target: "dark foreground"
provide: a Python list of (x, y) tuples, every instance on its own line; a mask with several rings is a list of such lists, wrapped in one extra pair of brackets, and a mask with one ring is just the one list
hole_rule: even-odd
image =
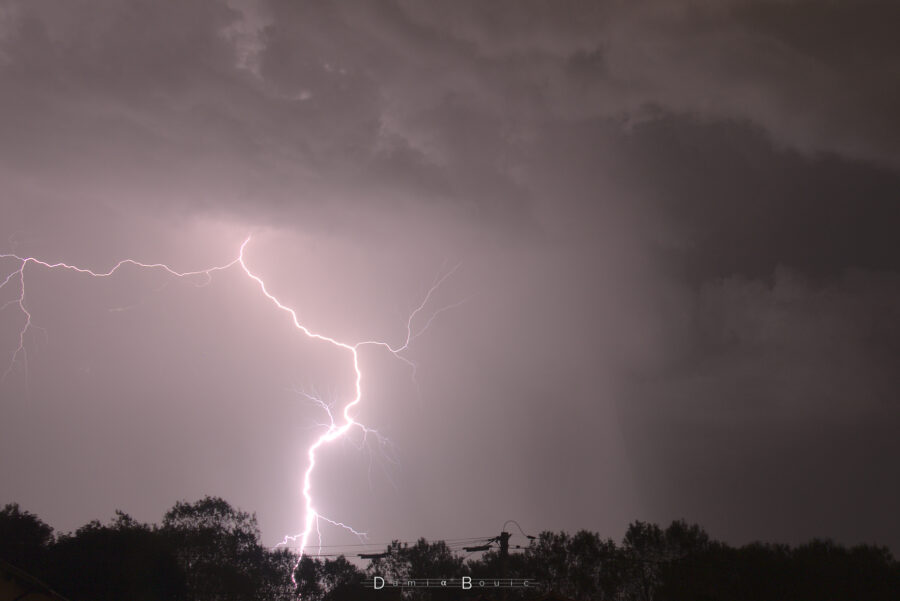
[[(700, 527), (675, 521), (665, 530), (653, 524), (633, 522), (620, 544), (585, 530), (575, 534), (544, 532), (525, 548), (503, 552), (494, 541), (478, 558), (460, 556), (444, 542), (393, 543), (382, 557), (371, 559), (362, 569), (343, 556), (320, 559), (304, 558), (296, 572), (297, 588), (290, 579), (297, 557), (287, 550), (263, 547), (254, 516), (231, 507), (223, 499), (208, 497), (194, 503), (178, 502), (157, 526), (140, 523), (121, 511), (107, 524), (92, 522), (72, 533), (57, 535), (36, 516), (13, 505), (5, 505), (0, 516), (0, 601), (12, 600), (30, 590), (27, 600), (63, 598), (73, 601), (165, 601), (277, 601), (297, 598), (312, 601), (503, 599), (650, 600), (889, 600), (900, 600), (900, 565), (886, 548), (870, 546), (845, 547), (819, 539), (798, 547), (758, 543), (736, 548), (710, 539)], [(472, 578), (473, 589), (367, 589), (375, 575), (390, 583), (429, 578)], [(500, 577), (532, 580), (532, 587), (493, 591), (477, 585)]]

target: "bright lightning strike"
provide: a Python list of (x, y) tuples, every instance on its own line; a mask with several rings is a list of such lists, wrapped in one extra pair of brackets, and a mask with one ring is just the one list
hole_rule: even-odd
[[(301, 322), (296, 311), (283, 303), (270, 291), (263, 279), (250, 269), (245, 256), (250, 236), (240, 246), (237, 258), (225, 264), (201, 270), (181, 272), (161, 263), (144, 263), (131, 259), (121, 260), (106, 272), (99, 272), (61, 262), (53, 263), (14, 254), (0, 254), (0, 259), (16, 262), (16, 267), (0, 282), (0, 291), (18, 281), (18, 295), (0, 307), (0, 311), (15, 305), (24, 317), (24, 322), (18, 336), (18, 345), (2, 378), (6, 378), (17, 364), (27, 372), (26, 338), (30, 329), (36, 328), (26, 303), (25, 270), (30, 265), (53, 269), (64, 269), (95, 277), (110, 277), (125, 266), (130, 265), (140, 268), (162, 270), (175, 277), (186, 278), (200, 276), (205, 277), (204, 286), (211, 281), (213, 273), (237, 266), (254, 282), (263, 296), (279, 310), (287, 314), (293, 327), (309, 338), (335, 346), (345, 351), (354, 368), (355, 378), (353, 398), (345, 404), (337, 420), (329, 405), (318, 398), (306, 395), (324, 410), (330, 421), (325, 427), (325, 431), (307, 449), (307, 464), (302, 481), (302, 491), (304, 502), (304, 528), (299, 534), (286, 536), (280, 545), (299, 541), (299, 553), (295, 570), (310, 543), (310, 537), (315, 533), (320, 547), (322, 539), (320, 527), (322, 521), (345, 530), (364, 540), (367, 535), (342, 522), (326, 517), (316, 508), (312, 490), (312, 479), (316, 466), (318, 452), (323, 446), (345, 436), (352, 428), (359, 428), (365, 436), (372, 434), (382, 441), (381, 435), (375, 430), (367, 427), (354, 419), (354, 411), (363, 399), (363, 373), (360, 367), (359, 350), (367, 346), (380, 347), (410, 366), (415, 374), (415, 364), (400, 353), (408, 349), (413, 340), (427, 330), (438, 314), (459, 304), (450, 305), (433, 312), (423, 327), (417, 330), (413, 328), (416, 317), (423, 312), (437, 289), (457, 268), (452, 269), (434, 281), (419, 305), (410, 313), (406, 325), (406, 336), (402, 343), (395, 346), (383, 341), (367, 340), (350, 344), (311, 330)], [(297, 584), (292, 571), (292, 580)]]

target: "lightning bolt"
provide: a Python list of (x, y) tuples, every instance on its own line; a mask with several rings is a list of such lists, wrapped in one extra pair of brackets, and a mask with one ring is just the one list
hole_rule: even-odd
[(360, 367), (360, 350), (366, 347), (381, 348), (411, 367), (415, 378), (416, 364), (402, 355), (416, 338), (426, 331), (437, 315), (464, 302), (446, 306), (433, 312), (421, 328), (413, 329), (416, 318), (423, 312), (442, 283), (456, 271), (458, 265), (434, 280), (419, 304), (410, 312), (406, 325), (406, 336), (399, 346), (377, 340), (366, 340), (354, 343), (347, 343), (314, 331), (302, 323), (296, 311), (282, 302), (271, 292), (264, 280), (251, 269), (247, 262), (246, 251), (251, 238), (247, 237), (240, 246), (237, 257), (226, 264), (195, 271), (178, 271), (163, 263), (144, 263), (131, 259), (121, 260), (106, 272), (99, 272), (61, 262), (53, 263), (14, 254), (0, 254), (0, 259), (16, 261), (16, 266), (0, 284), (0, 291), (18, 281), (18, 296), (0, 306), (0, 311), (16, 305), (25, 319), (18, 336), (18, 345), (1, 380), (5, 379), (17, 365), (21, 365), (27, 376), (27, 359), (26, 338), (30, 329), (36, 328), (26, 303), (25, 269), (31, 264), (49, 269), (64, 269), (99, 278), (111, 277), (124, 267), (129, 265), (140, 268), (161, 270), (177, 278), (204, 278), (198, 285), (203, 286), (210, 282), (214, 273), (237, 267), (254, 283), (264, 298), (288, 317), (292, 326), (308, 338), (334, 346), (346, 352), (354, 371), (354, 395), (345, 405), (337, 418), (329, 405), (315, 395), (305, 395), (324, 410), (329, 419), (324, 432), (315, 439), (306, 451), (307, 464), (302, 479), (302, 493), (304, 501), (304, 515), (303, 530), (298, 534), (286, 536), (279, 545), (285, 545), (289, 542), (299, 542), (299, 553), (291, 576), (293, 583), (297, 584), (294, 573), (306, 551), (314, 532), (320, 549), (322, 543), (321, 522), (346, 530), (363, 540), (367, 535), (344, 523), (325, 516), (316, 507), (312, 490), (312, 479), (316, 468), (318, 452), (326, 445), (345, 436), (353, 428), (361, 429), (364, 438), (372, 433), (381, 443), (385, 440), (377, 431), (357, 421), (354, 416), (355, 410), (363, 400), (363, 373)]

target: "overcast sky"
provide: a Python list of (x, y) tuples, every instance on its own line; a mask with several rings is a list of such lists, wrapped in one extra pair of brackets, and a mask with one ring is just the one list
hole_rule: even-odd
[[(900, 314), (900, 6), (893, 2), (832, 1), (483, 2), (130, 1), (6, 0), (0, 4), (0, 251), (105, 270), (127, 257), (189, 271), (230, 262), (249, 233), (246, 262), (308, 326), (342, 341), (403, 341), (408, 316), (434, 280), (458, 265), (413, 326), (447, 306), (405, 353), (418, 371), (379, 348), (360, 351), (364, 398), (357, 416), (393, 442), (386, 448), (354, 437), (323, 450), (313, 483), (320, 512), (368, 532), (372, 542), (493, 535), (511, 518), (528, 531), (590, 529), (619, 540), (630, 521), (686, 519), (734, 545), (759, 540), (797, 543), (815, 536), (900, 547)], [(104, 280), (29, 264), (25, 269), (26, 302), (35, 326), (25, 337), (26, 360), (12, 362), (24, 316), (14, 302), (0, 313), (0, 367), (12, 369), (0, 385), (0, 503), (15, 501), (64, 532), (122, 509), (141, 520), (157, 521), (175, 501), (213, 494), (257, 514), (268, 545), (303, 528), (301, 479), (306, 450), (328, 417), (301, 393), (315, 394), (338, 409), (354, 394), (349, 354), (301, 335), (238, 268), (187, 281), (132, 267)], [(352, 544), (342, 532), (325, 527), (325, 544)], [(21, 293), (15, 277), (0, 292), (0, 305)], [(0, 259), (0, 279), (18, 267)]]

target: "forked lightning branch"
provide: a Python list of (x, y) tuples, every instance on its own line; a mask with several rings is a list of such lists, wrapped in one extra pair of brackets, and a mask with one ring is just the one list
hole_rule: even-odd
[[(368, 346), (381, 348), (414, 369), (414, 364), (403, 354), (415, 338), (426, 330), (436, 315), (449, 307), (444, 307), (432, 312), (421, 328), (413, 329), (417, 319), (430, 303), (435, 292), (442, 283), (454, 270), (448, 272), (434, 282), (407, 320), (404, 339), (398, 345), (376, 340), (347, 343), (310, 329), (302, 323), (296, 311), (283, 303), (271, 292), (268, 284), (249, 267), (247, 253), (250, 240), (249, 236), (240, 246), (235, 258), (224, 264), (194, 271), (179, 271), (163, 263), (145, 263), (130, 258), (119, 261), (106, 271), (98, 271), (61, 262), (48, 262), (34, 257), (0, 253), (0, 292), (12, 290), (11, 298), (0, 306), (0, 311), (16, 307), (22, 323), (11, 358), (1, 378), (6, 379), (17, 366), (27, 367), (27, 340), (30, 330), (37, 327), (28, 306), (27, 273), (33, 269), (70, 270), (89, 277), (102, 278), (112, 277), (124, 268), (134, 268), (163, 271), (175, 278), (205, 278), (208, 282), (216, 272), (239, 268), (253, 283), (265, 301), (288, 317), (290, 326), (312, 340), (336, 347), (344, 351), (354, 370), (353, 396), (344, 406), (338, 417), (329, 412), (330, 424), (326, 424), (326, 430), (311, 443), (306, 452), (307, 463), (302, 476), (302, 493), (304, 501), (303, 530), (298, 534), (285, 537), (281, 545), (297, 541), (299, 550), (298, 563), (306, 551), (314, 532), (321, 546), (321, 522), (344, 529), (362, 538), (365, 534), (340, 521), (324, 516), (315, 504), (312, 482), (319, 450), (329, 443), (343, 437), (356, 427), (366, 434), (374, 431), (355, 420), (355, 411), (363, 399), (363, 372), (360, 366), (359, 350)], [(328, 407), (319, 400), (321, 406)]]

